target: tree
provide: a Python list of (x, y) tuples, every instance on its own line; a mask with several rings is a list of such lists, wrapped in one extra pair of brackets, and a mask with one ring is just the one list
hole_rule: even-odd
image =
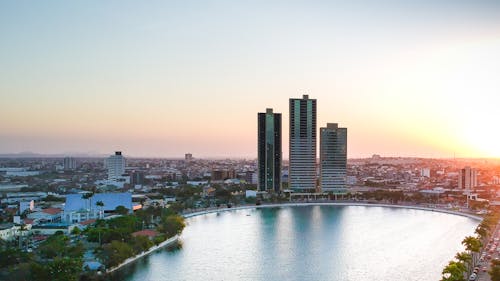
[(173, 236), (181, 233), (185, 226), (184, 218), (180, 216), (176, 215), (169, 215), (171, 216), (164, 217), (163, 216), (162, 221), (159, 227), (159, 231), (166, 234), (168, 238)]
[(441, 281), (466, 281), (464, 277), (464, 273), (466, 272), (466, 268), (464, 264), (460, 262), (452, 261), (450, 261), (448, 265), (443, 269), (442, 273), (442, 277)]
[(93, 192), (89, 192), (82, 194), (82, 199), (87, 200), (89, 203), (89, 211), (93, 210), (92, 209), (92, 202), (91, 200), (94, 194)]
[(40, 257), (47, 259), (61, 258), (65, 257), (78, 258), (82, 258), (84, 251), (84, 247), (82, 243), (78, 243), (74, 246), (70, 246), (69, 242), (69, 238), (67, 236), (54, 234), (48, 238), (48, 239), (39, 246), (38, 251)]
[(455, 257), (459, 263), (460, 262), (467, 266), (467, 270), (470, 274), (471, 268), (471, 266), (472, 258), (470, 254), (466, 252), (460, 252), (456, 254)]
[(215, 195), (216, 199), (218, 199), (225, 203), (229, 202), (232, 196), (231, 192), (228, 190), (224, 188), (216, 188)]
[(104, 203), (100, 200), (96, 202), (96, 206), (99, 206), (100, 210), (100, 218), (104, 217), (103, 216), (103, 211)]
[(71, 232), (72, 235), (77, 235), (81, 234), (81, 232), (80, 228), (76, 227), (74, 227)]
[(129, 209), (128, 209), (125, 207), (121, 205), (120, 205), (115, 208), (114, 212), (122, 215), (125, 215), (129, 213)]
[(488, 238), (487, 237), (489, 229), (484, 226), (481, 225), (481, 224), (476, 228), (475, 233), (482, 239)]
[(493, 260), (491, 264), (491, 268), (489, 272), (489, 273), (491, 280), (492, 281), (500, 281), (500, 261), (496, 260)]
[(67, 248), (69, 240), (68, 237), (67, 237), (63, 235), (55, 234), (51, 236), (39, 246), (38, 250), (41, 257), (47, 259), (52, 259), (57, 257), (61, 257), (64, 255), (65, 251)]
[(138, 254), (148, 249), (154, 245), (154, 243), (146, 236), (136, 236), (131, 239), (129, 243), (134, 251), (135, 254)]
[(28, 262), (32, 259), (32, 255), (28, 253), (23, 252), (16, 248), (11, 248), (13, 247), (0, 251), (0, 268), (6, 268), (12, 265), (20, 264), (21, 263)]
[(183, 211), (184, 207), (182, 203), (178, 202), (172, 202), (174, 203), (170, 203), (168, 208), (167, 210), (171, 211), (173, 213), (179, 213)]
[(111, 267), (115, 266), (119, 264), (128, 258), (134, 255), (133, 249), (126, 243), (118, 241), (113, 241), (110, 243), (104, 245), (98, 255), (107, 267)]
[(75, 259), (66, 257), (64, 258), (56, 258), (55, 260), (44, 265), (32, 263), (31, 268), (31, 280), (40, 281), (75, 281), (79, 280), (79, 277), (82, 270), (82, 265), (83, 263), (81, 259)]
[(471, 254), (472, 258), (472, 263), (475, 264), (476, 264), (477, 254), (480, 252), (482, 245), (481, 241), (477, 238), (472, 236), (466, 236), (462, 242), (462, 245), (464, 245), (467, 251)]

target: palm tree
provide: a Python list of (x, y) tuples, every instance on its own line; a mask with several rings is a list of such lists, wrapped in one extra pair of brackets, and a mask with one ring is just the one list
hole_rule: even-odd
[(82, 199), (87, 200), (88, 203), (90, 200), (89, 209), (87, 210), (91, 211), (92, 207), (91, 206), (91, 198), (93, 197), (94, 193), (92, 192), (89, 192), (82, 194)]
[(457, 260), (458, 261), (464, 264), (467, 267), (467, 271), (470, 275), (471, 271), (471, 266), (472, 258), (470, 254), (466, 252), (460, 252), (456, 254), (455, 257)]
[(96, 206), (99, 206), (100, 208), (100, 216), (102, 215), (103, 218), (103, 210), (102, 210), (104, 206), (104, 203), (100, 200), (96, 202)]
[(472, 236), (466, 236), (462, 242), (462, 245), (464, 245), (466, 249), (472, 257), (472, 264), (475, 265), (477, 261), (477, 254), (480, 252), (482, 245), (481, 241), (477, 238)]
[(466, 268), (464, 264), (460, 262), (454, 261), (450, 261), (448, 265), (443, 269), (442, 273), (442, 277), (441, 281), (467, 281), (464, 277), (464, 273), (466, 272)]
[(488, 228), (481, 225), (480, 225), (476, 228), (475, 232), (481, 239), (485, 239), (488, 233)]

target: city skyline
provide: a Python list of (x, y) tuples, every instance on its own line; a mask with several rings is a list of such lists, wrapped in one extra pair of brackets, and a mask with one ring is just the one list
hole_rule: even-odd
[[(148, 6), (126, 1), (89, 1), (84, 5), (69, 2), (33, 3), (5, 2), (0, 3), (0, 62), (0, 145), (0, 154), (29, 151), (45, 154), (107, 154), (118, 149), (134, 157), (181, 157), (189, 151), (196, 157), (233, 157), (256, 158), (255, 113), (270, 105), (288, 119), (287, 98), (307, 94), (319, 101), (317, 122), (322, 125), (333, 119), (349, 129), (348, 154), (350, 158), (368, 157), (372, 155), (442, 158), (465, 157), (500, 157), (499, 134), (494, 122), (498, 119), (500, 60), (500, 3), (492, 1), (387, 1), (382, 4), (363, 0), (352, 3), (317, 1), (306, 3), (285, 1), (242, 3), (215, 0), (208, 3), (152, 1)], [(288, 139), (288, 123), (284, 121), (282, 139)], [(283, 159), (288, 159), (288, 143), (283, 141)]]

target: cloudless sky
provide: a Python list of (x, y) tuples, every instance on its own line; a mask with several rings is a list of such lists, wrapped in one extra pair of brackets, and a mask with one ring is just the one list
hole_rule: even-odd
[(348, 128), (348, 157), (364, 157), (376, 153), (387, 156), (458, 157), (500, 157), (500, 1), (473, 0), (299, 1), (232, 1), (228, 0), (136, 1), (0, 1), (0, 153), (31, 151), (41, 153), (111, 153), (118, 149), (131, 156), (181, 157), (189, 151), (196, 157), (256, 157), (257, 114), (269, 107), (283, 114), (283, 157), (288, 158), (288, 99), (306, 94), (318, 100), (318, 127), (334, 121)]

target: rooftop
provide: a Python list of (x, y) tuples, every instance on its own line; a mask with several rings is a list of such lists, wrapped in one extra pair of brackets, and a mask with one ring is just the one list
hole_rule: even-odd
[[(66, 197), (66, 201), (64, 209), (65, 212), (71, 212), (80, 210), (84, 210), (89, 208), (89, 204), (92, 204), (92, 209), (98, 210), (111, 211), (115, 210), (120, 205), (132, 211), (132, 197), (131, 193), (96, 193), (89, 199), (83, 199), (81, 194), (68, 194)], [(95, 205), (100, 201), (105, 205), (101, 206)]]
[(152, 238), (156, 237), (159, 233), (158, 232), (154, 230), (146, 229), (147, 230), (143, 230), (132, 233), (132, 236), (136, 237), (137, 236), (148, 236), (148, 237)]
[(40, 210), (44, 213), (50, 214), (53, 215), (60, 213), (62, 210), (59, 208), (48, 208), (46, 209), (45, 209)]

